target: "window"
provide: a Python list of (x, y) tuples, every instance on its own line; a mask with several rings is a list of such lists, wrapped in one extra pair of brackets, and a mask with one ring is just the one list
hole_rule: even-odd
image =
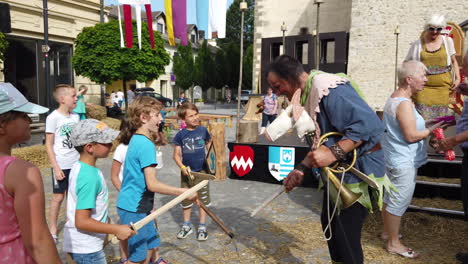
[(321, 57), (320, 59), (321, 63), (334, 63), (335, 61), (335, 40), (333, 39), (330, 39), (326, 40), (322, 40), (321, 43)]
[(191, 34), (190, 38), (192, 43), (195, 43), (196, 42), (196, 38), (195, 34)]
[(295, 47), (295, 58), (303, 64), (308, 64), (308, 55), (309, 43), (306, 41), (297, 41)]
[(157, 23), (157, 31), (161, 32), (163, 34), (164, 33), (163, 28), (163, 24), (159, 23)]

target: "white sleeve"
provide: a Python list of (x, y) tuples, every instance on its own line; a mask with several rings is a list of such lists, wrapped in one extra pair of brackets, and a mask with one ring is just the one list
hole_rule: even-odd
[(451, 37), (446, 37), (447, 43), (447, 48), (446, 46), (447, 52), (447, 53), (450, 57), (455, 54), (456, 54), (456, 53), (453, 40)]
[(119, 144), (116, 149), (114, 153), (113, 159), (121, 163), (123, 163), (125, 158), (125, 149), (123, 144)]
[(53, 112), (47, 116), (46, 121), (46, 127), (45, 132), (47, 133), (51, 133), (55, 134), (57, 123), (57, 119), (55, 114), (54, 113), (56, 112)]

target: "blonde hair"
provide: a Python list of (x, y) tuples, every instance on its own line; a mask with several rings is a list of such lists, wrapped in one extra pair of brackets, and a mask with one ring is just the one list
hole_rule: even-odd
[(403, 62), (401, 66), (397, 68), (398, 78), (398, 86), (406, 84), (406, 77), (411, 76), (411, 77), (415, 75), (421, 70), (427, 71), (427, 68), (422, 62), (414, 60), (409, 60), (411, 61), (407, 61)]
[(128, 128), (130, 130), (135, 131), (143, 125), (143, 124), (140, 118), (141, 114), (149, 116), (151, 112), (155, 112), (159, 113), (162, 108), (162, 103), (156, 99), (148, 96), (139, 96), (129, 105), (128, 112), (128, 123), (129, 121)]
[(431, 26), (441, 27), (445, 27), (446, 25), (446, 21), (444, 15), (436, 14), (435, 14), (431, 16), (426, 20), (426, 24), (424, 26), (424, 30), (426, 30)]
[(84, 85), (80, 85), (79, 89), (77, 90), (80, 91), (84, 90), (87, 91), (88, 89), (88, 87)]
[(53, 92), (53, 96), (58, 103), (59, 101), (59, 97), (62, 96), (67, 95), (70, 88), (71, 89), (75, 89), (74, 87), (68, 84), (60, 84), (56, 85)]

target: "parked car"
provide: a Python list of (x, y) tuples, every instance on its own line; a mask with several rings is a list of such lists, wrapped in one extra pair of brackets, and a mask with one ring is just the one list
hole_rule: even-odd
[[(252, 91), (250, 90), (241, 90), (241, 98), (240, 96), (241, 103), (247, 103), (251, 94), (252, 94)], [(237, 92), (234, 97), (237, 102), (238, 95), (237, 97)]]
[(150, 96), (160, 101), (165, 107), (171, 107), (173, 102), (172, 99), (165, 97), (158, 93), (154, 92), (154, 88), (149, 87), (146, 87), (142, 88), (137, 88), (135, 91), (135, 95), (138, 96)]

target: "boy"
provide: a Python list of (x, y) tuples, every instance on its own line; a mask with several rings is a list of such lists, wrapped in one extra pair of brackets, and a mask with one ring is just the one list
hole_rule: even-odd
[[(122, 223), (123, 224), (135, 223), (148, 215), (153, 208), (154, 192), (170, 195), (181, 195), (187, 188), (177, 188), (163, 183), (158, 180), (156, 176), (156, 167), (157, 163), (156, 156), (156, 149), (152, 135), (158, 132), (158, 128), (161, 118), (160, 111), (162, 107), (161, 103), (152, 97), (144, 96), (138, 96), (128, 108), (129, 131), (136, 131), (131, 138), (128, 146), (123, 174), (123, 180), (117, 202), (117, 210)], [(159, 257), (158, 248), (160, 244), (159, 236), (154, 224), (147, 224), (137, 234), (128, 240), (129, 263), (149, 263), (161, 264), (168, 262)], [(195, 201), (197, 197), (195, 193), (190, 199)]]
[(118, 135), (119, 131), (111, 129), (104, 123), (94, 119), (87, 119), (79, 122), (72, 131), (70, 139), (76, 149), (80, 154), (80, 160), (73, 165), (69, 175), (69, 192), (67, 200), (67, 221), (64, 228), (64, 237), (63, 250), (71, 255), (74, 261), (78, 264), (90, 263), (97, 264), (106, 263), (105, 255), (103, 249), (106, 234), (115, 234), (119, 239), (124, 240), (129, 238), (134, 232), (128, 225), (120, 225), (108, 224), (108, 189), (103, 174), (96, 166), (97, 159), (107, 157), (112, 147), (112, 142)]
[(70, 134), (73, 127), (79, 120), (78, 114), (71, 112), (76, 106), (77, 98), (77, 94), (75, 90), (72, 86), (65, 84), (58, 84), (54, 90), (53, 95), (59, 106), (59, 107), (46, 117), (46, 149), (52, 168), (52, 173), (53, 193), (50, 206), (49, 219), (50, 225), (49, 227), (56, 244), (58, 243), (57, 232), (57, 221), (61, 205), (68, 188), (68, 177), (72, 166), (79, 158), (79, 154), (74, 148), (70, 140)]
[[(190, 188), (200, 182), (197, 180), (193, 181), (189, 181), (187, 167), (196, 172), (203, 170), (205, 159), (205, 148), (209, 148), (211, 141), (210, 135), (205, 127), (199, 125), (198, 107), (191, 103), (185, 103), (180, 106), (178, 112), (178, 117), (186, 123), (186, 127), (177, 133), (174, 139), (175, 148), (173, 157), (176, 163), (181, 168), (181, 187)], [(191, 221), (190, 223), (192, 202), (186, 200), (182, 202), (183, 212), (183, 224), (176, 238), (183, 239), (193, 232)], [(197, 240), (204, 241), (209, 237), (206, 228), (206, 211), (199, 209), (199, 218), (200, 218), (197, 236)], [(210, 205), (209, 184), (198, 192), (201, 202), (208, 206)]]

